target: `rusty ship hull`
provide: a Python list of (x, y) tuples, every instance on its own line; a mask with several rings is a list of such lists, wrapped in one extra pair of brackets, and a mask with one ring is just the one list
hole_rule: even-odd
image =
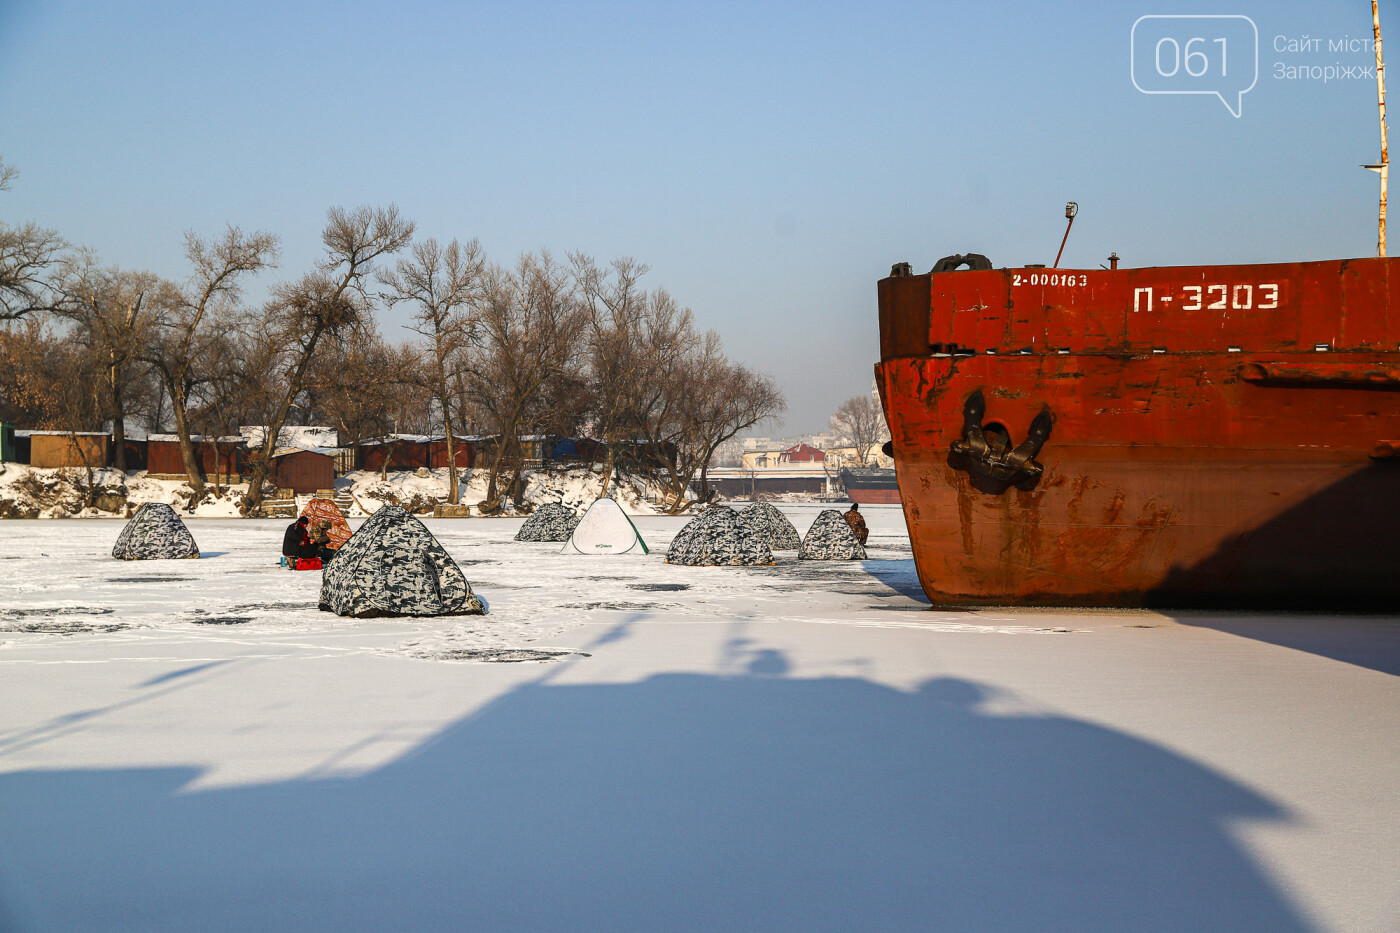
[(1311, 263), (1104, 270), (1005, 269), (893, 275), (880, 282), (881, 361), (876, 369), (920, 584), (934, 604), (1393, 608), (1400, 581), (1400, 305), (1391, 306), (1391, 289), (1400, 289), (1400, 260), (1361, 259)]

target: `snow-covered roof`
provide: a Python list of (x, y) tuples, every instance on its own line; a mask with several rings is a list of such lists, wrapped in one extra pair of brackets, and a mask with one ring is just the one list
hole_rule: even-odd
[(293, 445), (289, 446), (277, 448), (272, 455), (273, 459), (298, 453), (311, 453), (329, 457), (334, 457), (340, 453), (342, 449), (336, 448), (328, 448), (306, 447)]
[(42, 430), (18, 429), (13, 432), (16, 437), (54, 436), (85, 436), (106, 437), (110, 436), (107, 432), (97, 431), (82, 431)]
[[(224, 444), (242, 444), (246, 441), (242, 435), (229, 435), (213, 438), (203, 435), (191, 435), (191, 441), (195, 443), (204, 443), (212, 439), (217, 443)], [(146, 439), (151, 442), (165, 443), (170, 442), (179, 442), (179, 434), (149, 434)]]
[[(309, 425), (291, 425), (282, 427), (278, 434), (278, 446), (296, 446), (310, 448), (339, 448), (338, 430), (332, 427)], [(241, 426), (239, 428), (240, 435), (253, 447), (260, 446), (266, 437), (266, 426)]]
[(363, 440), (359, 442), (361, 446), (379, 445), (398, 442), (411, 443), (427, 443), (434, 439), (428, 435), (408, 434), (390, 434), (382, 437)]

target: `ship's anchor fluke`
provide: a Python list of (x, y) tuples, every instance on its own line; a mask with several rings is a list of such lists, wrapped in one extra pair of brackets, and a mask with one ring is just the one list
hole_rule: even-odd
[(962, 438), (952, 443), (952, 452), (963, 468), (997, 482), (1019, 486), (1033, 486), (1042, 474), (1043, 466), (1034, 459), (1049, 437), (1053, 423), (1053, 417), (1047, 407), (1033, 419), (1026, 439), (1013, 449), (1008, 432), (999, 424), (983, 425), (986, 407), (985, 397), (979, 388), (968, 398), (964, 406), (964, 421)]

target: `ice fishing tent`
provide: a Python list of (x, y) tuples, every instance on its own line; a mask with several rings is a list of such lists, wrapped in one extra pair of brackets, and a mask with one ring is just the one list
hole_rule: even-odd
[(191, 533), (169, 504), (149, 502), (142, 505), (122, 529), (112, 552), (114, 558), (130, 560), (199, 558), (200, 553)]
[(771, 550), (762, 537), (735, 512), (727, 506), (716, 506), (706, 509), (689, 522), (673, 539), (667, 557), (667, 563), (697, 566), (719, 566), (773, 564)]
[(866, 551), (841, 513), (832, 508), (821, 512), (807, 532), (798, 555), (802, 560), (866, 560)]
[(422, 616), (485, 613), (485, 605), (472, 591), (469, 583), (453, 559), (420, 521), (398, 505), (388, 504), (376, 511), (340, 550), (324, 571), (318, 608), (344, 616)]
[(568, 540), (580, 521), (571, 509), (561, 503), (549, 503), (540, 507), (522, 524), (515, 537), (515, 541), (538, 542), (563, 542)]
[(738, 514), (741, 519), (763, 538), (771, 550), (799, 549), (803, 541), (790, 521), (774, 506), (765, 502), (759, 502), (751, 505)]
[(323, 497), (316, 497), (311, 499), (299, 514), (307, 518), (313, 524), (319, 521), (330, 521), (330, 526), (328, 530), (329, 546), (333, 549), (339, 549), (350, 539), (353, 533), (341, 511), (334, 501)]
[(568, 554), (597, 554), (648, 553), (648, 548), (630, 519), (614, 499), (608, 497), (600, 497), (594, 501), (573, 531), (561, 552)]

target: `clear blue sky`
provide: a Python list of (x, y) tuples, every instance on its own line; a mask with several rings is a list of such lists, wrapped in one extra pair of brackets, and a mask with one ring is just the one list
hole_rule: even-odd
[[(182, 276), (181, 231), (217, 232), (227, 222), (283, 237), (283, 266), (264, 281), (301, 274), (318, 258), (320, 229), (328, 206), (397, 203), (426, 236), (479, 240), (500, 263), (530, 249), (582, 250), (604, 260), (629, 254), (651, 265), (650, 285), (665, 287), (722, 336), (730, 356), (774, 375), (789, 396), (788, 431), (820, 430), (842, 399), (867, 390), (878, 353), (875, 284), (899, 260), (925, 272), (940, 255), (975, 250), (1001, 265), (1054, 261), (1069, 198), (1082, 205), (1063, 265), (1095, 268), (1115, 249), (1128, 265), (1293, 260), (1373, 255), (1377, 177), (1357, 166), (1379, 158), (1374, 79), (1276, 79), (1275, 66), (1370, 66), (1372, 53), (1329, 51), (1329, 40), (1370, 36), (1370, 5), (1364, 0), (1125, 2), (578, 4), (527, 3), (88, 3), (0, 0), (0, 154), (23, 174), (0, 202), (0, 220), (37, 220), (121, 266)], [(1141, 94), (1130, 79), (1130, 32), (1139, 15), (1247, 14), (1259, 27), (1258, 79), (1236, 120), (1215, 97)], [(1276, 37), (1322, 39), (1316, 52), (1275, 52)], [(1400, 10), (1382, 0), (1383, 27), (1400, 50)], [(392, 340), (408, 336), (389, 315), (382, 328)], [(1246, 56), (1236, 47), (1230, 63), (1238, 77)]]

